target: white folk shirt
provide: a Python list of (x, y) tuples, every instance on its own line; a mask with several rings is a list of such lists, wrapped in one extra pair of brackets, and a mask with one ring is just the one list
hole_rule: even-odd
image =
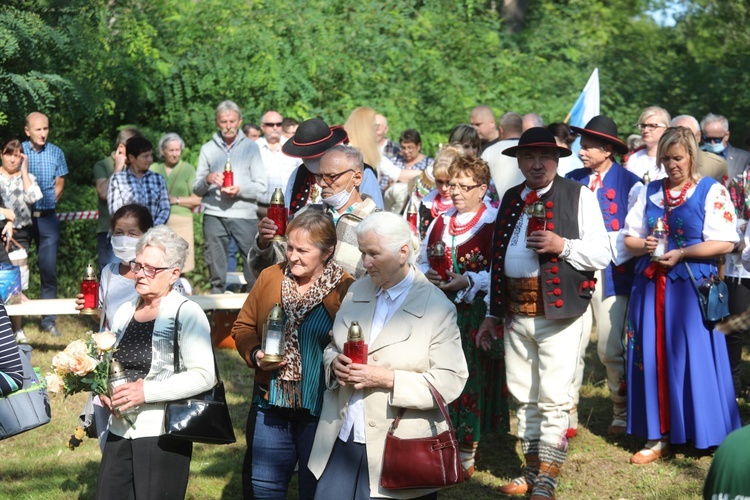
[[(292, 173), (303, 161), (298, 158), (293, 158), (284, 154), (281, 149), (287, 139), (281, 136), (278, 151), (272, 151), (265, 137), (259, 138), (255, 141), (259, 148), (262, 160), (267, 173), (268, 178), (267, 189), (265, 193), (261, 195), (258, 201), (262, 203), (269, 204), (272, 196), (276, 188), (281, 188), (282, 192), (285, 192), (287, 184)], [(285, 200), (287, 207), (289, 202)]]
[[(374, 313), (368, 344), (372, 345), (383, 329), (385, 325), (399, 309), (405, 300), (413, 284), (415, 276), (414, 268), (410, 268), (406, 277), (396, 285), (387, 289), (380, 288), (376, 294), (377, 298)], [(343, 441), (347, 441), (353, 429), (354, 435), (354, 442), (365, 444), (364, 404), (363, 406), (363, 390), (355, 390), (350, 400), (347, 411), (338, 437)]]

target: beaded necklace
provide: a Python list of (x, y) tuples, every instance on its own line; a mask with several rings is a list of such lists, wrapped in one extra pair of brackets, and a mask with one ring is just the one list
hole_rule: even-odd
[(670, 191), (668, 184), (668, 179), (665, 178), (663, 182), (664, 191), (665, 197), (665, 206), (668, 212), (684, 203), (686, 198), (687, 192), (692, 185), (691, 181), (686, 182), (680, 191), (679, 196), (673, 197)]
[(458, 213), (457, 212), (451, 216), (448, 229), (450, 235), (455, 236), (461, 235), (467, 232), (476, 225), (479, 220), (486, 209), (486, 206), (483, 202), (480, 207), (472, 219), (465, 224), (459, 224), (456, 220)]
[(433, 201), (432, 205), (430, 209), (433, 218), (437, 218), (437, 216), (445, 212), (453, 206), (452, 198), (450, 202), (443, 202), (441, 196), (438, 192)]

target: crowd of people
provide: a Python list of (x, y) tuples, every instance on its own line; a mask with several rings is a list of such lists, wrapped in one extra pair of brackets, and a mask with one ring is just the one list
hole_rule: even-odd
[[(423, 153), (419, 131), (407, 128), (392, 142), (386, 118), (367, 106), (353, 110), (343, 126), (331, 126), (317, 117), (297, 123), (269, 109), (257, 125), (245, 125), (238, 105), (226, 100), (215, 108), (216, 133), (201, 147), (196, 168), (181, 159), (185, 144), (177, 133), (166, 133), (157, 144), (163, 163), (154, 163), (153, 145), (137, 128), (121, 129), (111, 154), (93, 167), (99, 201), (98, 252), (101, 277), (101, 325), (117, 334), (119, 356), (134, 380), (95, 401), (103, 455), (96, 497), (113, 498), (122, 493), (185, 495), (192, 448), (162, 435), (163, 402), (205, 391), (214, 381), (206, 314), (181, 298), (180, 276), (194, 268), (193, 208), (203, 206), (204, 255), (212, 293), (224, 293), (232, 244), (241, 252), (249, 295), (231, 331), (239, 353), (255, 374), (246, 429), (247, 449), (242, 473), (245, 498), (285, 498), (292, 473), (298, 468), (300, 498), (437, 498), (436, 489), (391, 490), (380, 484), (386, 433), (394, 418), (404, 408), (403, 437), (425, 437), (446, 430), (430, 386), (446, 401), (456, 432), (464, 478), (474, 475), (483, 434), (510, 431), (510, 406), (515, 407), (524, 465), (520, 474), (498, 490), (504, 494), (553, 499), (570, 442), (578, 430), (577, 406), (587, 345), (594, 331), (612, 405), (609, 435), (633, 434), (646, 442), (629, 460), (638, 466), (671, 456), (671, 445), (688, 443), (700, 450), (716, 447), (741, 426), (737, 400), (744, 392), (739, 372), (745, 326), (736, 322), (726, 337), (701, 310), (702, 294), (721, 278), (729, 285), (730, 314), (743, 313), (750, 305), (750, 211), (750, 152), (731, 147), (727, 118), (709, 113), (700, 121), (652, 105), (638, 117), (641, 145), (633, 149), (621, 139), (617, 123), (602, 114), (579, 127), (544, 122), (539, 114), (506, 112), (498, 120), (489, 106), (477, 106), (446, 138), (433, 159)], [(55, 295), (54, 268), (60, 228), (54, 211), (67, 169), (62, 152), (47, 141), (48, 119), (33, 112), (26, 120), (27, 141), (10, 140), (3, 145), (0, 185), (6, 234), (25, 248), (37, 242), (43, 299)], [(282, 311), (284, 350), (281, 359), (263, 352), (265, 320), (278, 307)], [(357, 323), (369, 348), (363, 363), (347, 355), (347, 335)], [(268, 210), (281, 192), (290, 218), (284, 229)], [(179, 330), (182, 371), (175, 373), (172, 333)], [(53, 317), (45, 317), (41, 326), (58, 336)], [(175, 481), (158, 481), (166, 473)]]

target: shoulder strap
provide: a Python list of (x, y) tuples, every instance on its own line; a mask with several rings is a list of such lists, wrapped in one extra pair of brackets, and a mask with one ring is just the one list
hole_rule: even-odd
[[(189, 299), (185, 299), (179, 306), (175, 315), (173, 331), (173, 353), (174, 373), (176, 374), (180, 372), (179, 342), (178, 328), (179, 322), (179, 313), (181, 308)], [(220, 382), (220, 376), (217, 362), (212, 348), (211, 352), (214, 364), (216, 383)]]
[[(171, 175), (169, 175), (170, 183), (167, 190), (169, 195), (171, 196), (171, 192), (182, 169), (183, 164), (184, 164), (183, 160), (181, 159), (178, 164), (178, 168), (175, 172), (174, 169)], [(166, 164), (165, 166), (165, 174), (166, 172)]]
[[(431, 392), (433, 397), (438, 404), (442, 414), (449, 427), (449, 429), (453, 434), (455, 432), (453, 425), (445, 405), (442, 397), (430, 382), (426, 380), (428, 386)], [(400, 408), (398, 415), (394, 420), (388, 431), (388, 434), (392, 435), (397, 427), (407, 408)]]

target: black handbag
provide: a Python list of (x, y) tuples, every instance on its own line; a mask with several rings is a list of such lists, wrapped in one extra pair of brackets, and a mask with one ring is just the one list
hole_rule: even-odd
[(729, 296), (727, 284), (717, 276), (712, 274), (710, 278), (704, 279), (700, 285), (696, 281), (689, 265), (684, 263), (687, 268), (689, 275), (698, 295), (701, 310), (704, 320), (708, 322), (717, 322), (729, 315)]
[(26, 344), (18, 345), (23, 371), (23, 385), (19, 390), (4, 397), (0, 398), (0, 440), (10, 437), (49, 423), (51, 418), (51, 407), (45, 379), (38, 374), (32, 366), (30, 358), (32, 347)]
[[(212, 444), (230, 444), (236, 442), (235, 436), (225, 396), (224, 385), (220, 378), (218, 366), (212, 349), (216, 379), (216, 384), (209, 390), (186, 399), (167, 402), (165, 406), (164, 425), (164, 433), (176, 439)], [(180, 368), (177, 325), (179, 316), (179, 308), (175, 317), (174, 330), (174, 372), (179, 374)]]

